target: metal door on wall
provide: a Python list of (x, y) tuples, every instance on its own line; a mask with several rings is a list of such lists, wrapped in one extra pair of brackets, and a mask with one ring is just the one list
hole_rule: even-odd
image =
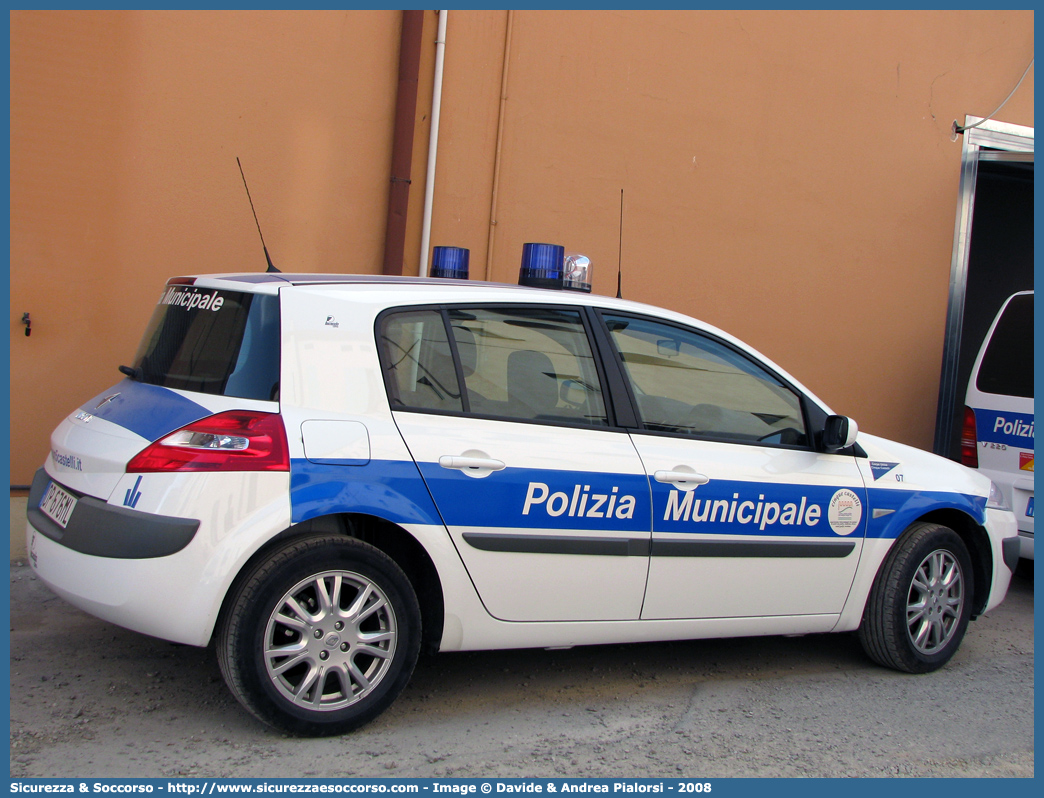
[(965, 394), (971, 366), (993, 318), (1007, 298), (1018, 291), (1033, 288), (1033, 204), (1034, 128), (968, 117), (964, 134), (961, 181), (952, 260), (950, 293), (935, 433), (934, 452), (959, 460), (961, 426)]

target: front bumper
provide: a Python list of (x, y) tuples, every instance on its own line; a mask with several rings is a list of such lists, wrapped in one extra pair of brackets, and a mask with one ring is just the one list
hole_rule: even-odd
[(1002, 540), (1002, 548), (1003, 560), (1005, 564), (1011, 572), (1015, 571), (1019, 560), (1021, 548), (1020, 537), (1009, 537)]
[(991, 543), (993, 566), (993, 574), (990, 580), (991, 588), (986, 604), (979, 614), (988, 612), (1000, 604), (1006, 595), (1017, 562), (1020, 549), (1020, 542), (1015, 516), (1010, 510), (988, 509), (986, 511), (985, 526)]
[(1020, 556), (1025, 559), (1034, 560), (1034, 534), (1032, 531), (1028, 532), (1020, 530), (1019, 534), (1020, 546)]

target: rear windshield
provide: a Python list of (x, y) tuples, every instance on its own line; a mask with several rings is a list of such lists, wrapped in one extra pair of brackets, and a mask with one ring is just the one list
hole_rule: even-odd
[(981, 363), (976, 385), (980, 392), (1029, 398), (1033, 398), (1033, 294), (1014, 296), (1007, 306), (993, 333)]
[(279, 308), (277, 296), (209, 289), (188, 285), (169, 285), (165, 289), (149, 323), (133, 363), (144, 383), (171, 388), (247, 399), (278, 400), (280, 349)]

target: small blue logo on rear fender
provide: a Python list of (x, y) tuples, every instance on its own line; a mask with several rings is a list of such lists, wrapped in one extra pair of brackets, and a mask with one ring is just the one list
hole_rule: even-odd
[(142, 495), (138, 489), (142, 481), (142, 476), (139, 474), (133, 486), (125, 492), (125, 497), (123, 502), (123, 506), (135, 508)]

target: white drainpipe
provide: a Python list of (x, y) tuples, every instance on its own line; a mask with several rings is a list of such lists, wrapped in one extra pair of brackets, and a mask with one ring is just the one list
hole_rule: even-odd
[(445, 46), (448, 10), (440, 10), (436, 43), (436, 54), (427, 170), (423, 216), (421, 249), (419, 261), (419, 274), (422, 278), (428, 274), (430, 234), (435, 177), (440, 114)]

